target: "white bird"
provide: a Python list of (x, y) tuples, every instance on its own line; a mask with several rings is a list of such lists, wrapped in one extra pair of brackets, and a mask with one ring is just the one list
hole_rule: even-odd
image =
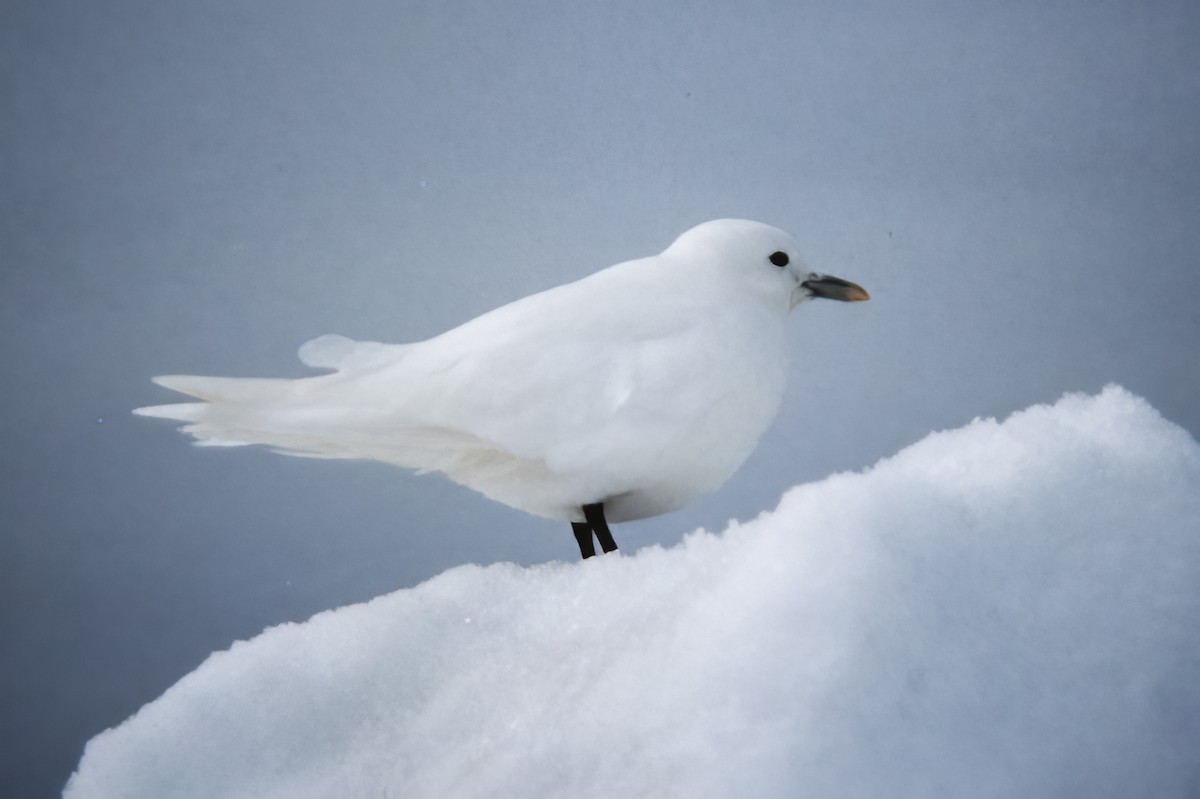
[(203, 446), (262, 444), (293, 456), (370, 459), (445, 476), (513, 508), (571, 523), (583, 558), (594, 555), (593, 533), (606, 553), (617, 548), (607, 524), (666, 513), (720, 487), (748, 457), (777, 412), (784, 391), (787, 360), (784, 324), (792, 308), (812, 297), (858, 302), (870, 298), (859, 285), (807, 269), (790, 234), (759, 222), (723, 218), (689, 229), (658, 255), (620, 263), (574, 282), (517, 300), (426, 341), (409, 344), (361, 342), (335, 335), (320, 336), (299, 348), (301, 362), (333, 373), (299, 379), (162, 376), (155, 383), (204, 401), (137, 408), (136, 414), (177, 420)]

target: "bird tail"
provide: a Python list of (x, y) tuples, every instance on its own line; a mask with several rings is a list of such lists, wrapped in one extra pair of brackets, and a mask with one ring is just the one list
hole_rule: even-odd
[(317, 378), (296, 380), (269, 378), (239, 378), (179, 375), (153, 377), (156, 384), (203, 401), (141, 407), (133, 411), (136, 415), (173, 420), (186, 423), (181, 429), (194, 437), (199, 446), (240, 446), (254, 444), (264, 444), (284, 449), (297, 442), (295, 432), (288, 433), (289, 428), (295, 428), (298, 415), (303, 407), (302, 398), (307, 393), (305, 384)]
[(395, 381), (385, 380), (381, 388), (371, 376), (402, 361), (406, 346), (354, 341), (340, 336), (323, 336), (300, 347), (300, 359), (310, 367), (333, 369), (335, 373), (299, 379), (265, 378), (240, 378), (178, 375), (153, 377), (154, 383), (201, 401), (150, 406), (134, 409), (136, 415), (184, 422), (181, 431), (194, 437), (198, 446), (224, 446), (267, 445), (282, 454), (303, 457), (377, 460), (422, 471), (458, 472), (468, 464), (497, 457), (494, 446), (472, 434), (433, 423), (404, 399)]
[(136, 415), (168, 419), (185, 423), (180, 430), (194, 437), (198, 446), (223, 447), (266, 445), (281, 454), (310, 458), (375, 460), (423, 472), (441, 472), (473, 488), (478, 475), (504, 474), (519, 468), (543, 468), (537, 464), (525, 464), (471, 433), (420, 421), (399, 411), (380, 413), (380, 402), (357, 403), (353, 386), (346, 387), (336, 374), (292, 380), (193, 376), (167, 376), (154, 378), (155, 383), (205, 401), (150, 406), (134, 409)]
[(300, 379), (219, 377), (184, 375), (159, 376), (152, 379), (156, 384), (203, 401), (150, 406), (135, 409), (134, 414), (185, 422), (182, 431), (193, 436), (200, 446), (237, 446), (260, 444), (271, 446), (284, 453), (317, 457), (365, 457), (360, 454), (338, 454), (333, 442), (344, 441), (348, 414), (361, 418), (339, 400), (337, 387), (399, 355), (406, 346), (357, 341), (338, 335), (325, 335), (304, 343), (297, 355), (306, 366), (334, 370), (335, 374)]

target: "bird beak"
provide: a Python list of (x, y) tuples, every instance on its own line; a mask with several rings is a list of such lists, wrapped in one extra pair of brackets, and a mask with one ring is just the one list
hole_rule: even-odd
[(826, 275), (811, 274), (799, 285), (809, 291), (811, 296), (847, 302), (865, 301), (870, 299), (868, 292), (855, 283), (839, 278)]

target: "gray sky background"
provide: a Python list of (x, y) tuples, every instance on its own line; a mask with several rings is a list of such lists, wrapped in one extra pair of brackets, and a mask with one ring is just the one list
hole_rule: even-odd
[(577, 558), (570, 531), (489, 502), (436, 477), (416, 478), (380, 465), (288, 459), (258, 451), (194, 450), (166, 424), (129, 416), (130, 408), (172, 399), (147, 380), (160, 373), (302, 376), (296, 346), (326, 331), (391, 342), (424, 339), (504, 302), (662, 248), (691, 224), (726, 215), (759, 219), (795, 232), (813, 267), (862, 283), (874, 296), (868, 305), (810, 304), (792, 320), (796, 372), (779, 420), (749, 463), (718, 493), (682, 511), (615, 530), (624, 549), (677, 541), (686, 530), (755, 515), (790, 485), (865, 466), (932, 431), (1119, 381), (1196, 435), (1200, 430), (1200, 271), (1200, 12), (1189, 2), (840, 2), (720, 4), (71, 2), (7, 3), (0, 12), (0, 349), (4, 364), (0, 460), (0, 795), (57, 792), (90, 736), (124, 719), (216, 650), (269, 626), (416, 583), (459, 563)]

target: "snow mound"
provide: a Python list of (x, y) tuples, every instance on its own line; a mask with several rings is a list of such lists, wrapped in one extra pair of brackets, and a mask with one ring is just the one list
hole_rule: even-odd
[(1124, 389), (1109, 386), (1098, 396), (1068, 395), (1057, 403), (935, 434), (860, 474), (842, 474), (788, 491), (775, 511), (716, 535), (697, 531), (677, 547), (566, 565), (457, 567), (417, 587), (275, 628), (211, 658), (135, 716), (90, 741), (66, 797), (833, 797), (1196, 796), (1200, 787), (1200, 445)]

